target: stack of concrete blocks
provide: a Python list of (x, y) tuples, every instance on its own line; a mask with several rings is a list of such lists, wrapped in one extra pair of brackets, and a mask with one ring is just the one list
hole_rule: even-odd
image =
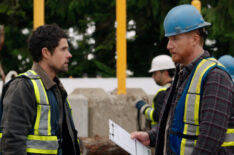
[[(76, 88), (69, 96), (69, 100), (72, 106), (73, 114), (75, 125), (79, 133), (79, 137), (84, 137), (105, 136), (109, 136), (109, 119), (113, 120), (114, 122), (118, 124), (122, 127), (129, 132), (136, 131), (138, 129), (137, 122), (137, 110), (135, 106), (136, 100), (143, 97), (147, 97), (151, 103), (152, 99), (152, 96), (147, 96), (143, 90), (139, 88), (127, 88), (127, 95), (118, 95), (114, 89), (113, 92), (106, 93), (103, 89), (99, 88)], [(144, 125), (144, 119), (142, 119), (142, 125)]]
[[(108, 139), (109, 135), (109, 119), (113, 120), (116, 123), (122, 127), (130, 133), (138, 130), (137, 119), (137, 110), (135, 106), (136, 100), (140, 99), (144, 97), (148, 99), (151, 104), (153, 96), (146, 95), (143, 89), (137, 88), (129, 88), (126, 95), (118, 95), (116, 89), (111, 92), (105, 92), (104, 89), (98, 88), (77, 88), (69, 95), (69, 99), (72, 108), (75, 125), (78, 130), (78, 135), (81, 139), (82, 145), (81, 143), (82, 155), (104, 155), (102, 154), (110, 155), (127, 155), (128, 153), (116, 145)], [(141, 126), (145, 126), (145, 119), (143, 115), (141, 115)]]

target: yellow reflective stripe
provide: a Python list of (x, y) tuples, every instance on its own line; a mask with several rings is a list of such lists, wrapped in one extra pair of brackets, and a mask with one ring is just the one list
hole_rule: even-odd
[(154, 109), (151, 109), (150, 114), (150, 118), (153, 122), (154, 121), (153, 116)]
[(71, 106), (69, 101), (67, 100), (69, 99), (66, 99), (70, 109), (71, 109)]
[(223, 147), (234, 146), (234, 142), (225, 142), (220, 146)]
[(27, 138), (27, 146), (26, 150), (28, 153), (32, 153), (47, 154), (57, 154), (58, 146), (58, 140), (57, 136), (44, 136), (32, 135), (28, 135)]
[[(37, 86), (36, 81), (33, 79), (31, 79), (32, 83), (34, 87), (34, 91), (36, 99), (36, 102), (39, 103), (40, 103), (40, 95), (39, 90)], [(24, 75), (29, 75), (27, 73)]]
[[(196, 132), (197, 137), (200, 133), (199, 126), (197, 126), (196, 131)], [(194, 143), (196, 147), (197, 140), (194, 140)]]
[(31, 80), (33, 84), (36, 98), (37, 103), (40, 103), (40, 95), (38, 87), (35, 80), (33, 79), (31, 79)]
[[(234, 132), (234, 129), (227, 129), (226, 134), (225, 140), (224, 141), (222, 145), (221, 146), (223, 147), (234, 146), (234, 140), (233, 142), (234, 134), (233, 136)], [(228, 141), (231, 139), (233, 141)], [(230, 134), (232, 135), (227, 135)]]
[(71, 111), (72, 116), (73, 114), (72, 109), (69, 101), (68, 100), (67, 98), (66, 100), (67, 102)]
[[(155, 105), (154, 100), (153, 100), (152, 105), (152, 110), (151, 108), (147, 108), (145, 112), (145, 115), (147, 119), (151, 121), (151, 125), (155, 125), (158, 123), (154, 120), (153, 115), (153, 113), (155, 109)], [(161, 91), (166, 91), (167, 88), (165, 87), (161, 88), (160, 88), (155, 95), (153, 99), (157, 96)], [(151, 110), (150, 112), (148, 111)]]
[[(33, 79), (31, 79), (31, 80), (33, 84), (36, 98), (38, 104), (39, 102), (40, 104), (40, 94), (36, 81)], [(35, 71), (31, 70), (29, 70), (32, 74), (37, 75)]]
[[(181, 143), (180, 155), (185, 155), (185, 149), (186, 139), (184, 138), (182, 138)], [(185, 123), (184, 128), (183, 134), (187, 134), (188, 126), (188, 124), (186, 124)]]
[[(79, 138), (77, 138), (78, 144), (80, 144)], [(81, 155), (82, 155), (81, 151), (80, 154)]]
[[(44, 87), (44, 84), (43, 84), (41, 79), (37, 79), (39, 80), (41, 85), (43, 89), (44, 95), (45, 93), (46, 103), (49, 104), (48, 97)], [(35, 71), (31, 70), (30, 71), (35, 75), (37, 75), (37, 73)], [(39, 91), (38, 90), (38, 92), (39, 92)]]
[[(157, 96), (159, 92), (164, 91), (168, 88), (160, 88), (155, 95), (153, 99)], [(153, 110), (155, 107), (154, 106), (154, 102), (153, 100), (152, 106)]]
[(22, 74), (18, 74), (18, 76), (26, 75), (27, 77), (27, 74), (25, 73), (20, 73)]
[(156, 125), (157, 123), (158, 122), (152, 121), (151, 120), (151, 125)]
[(28, 148), (25, 150), (29, 153), (33, 153), (44, 154), (55, 154), (56, 155), (58, 152), (58, 150), (48, 150), (38, 149), (32, 148)]
[(158, 90), (155, 96), (157, 96), (159, 92), (164, 91), (168, 88), (164, 87), (159, 89)]
[(0, 133), (0, 138), (2, 138), (2, 133)]
[(27, 139), (32, 140), (48, 141), (57, 141), (58, 140), (57, 136), (43, 136), (33, 135), (29, 135), (28, 134)]
[(48, 135), (51, 135), (51, 112), (49, 107), (48, 116)]
[(194, 108), (194, 123), (198, 125), (199, 123), (199, 113), (200, 99), (201, 96), (200, 95), (196, 95), (195, 100), (195, 101), (194, 105), (195, 103)]
[(234, 129), (227, 129), (226, 133), (229, 134), (230, 133), (234, 133)]
[(36, 120), (34, 128), (34, 134), (37, 135), (39, 134), (39, 128), (41, 113), (41, 105), (37, 105), (37, 113)]
[(157, 123), (157, 121), (156, 123), (153, 117), (153, 115), (154, 109), (151, 109), (150, 114), (151, 125), (156, 125)]
[(181, 142), (181, 146), (180, 155), (185, 155), (185, 149), (186, 139), (182, 138)]
[[(200, 129), (199, 126), (197, 126), (196, 131), (196, 132), (197, 137), (200, 133)], [(197, 141), (198, 140), (195, 140), (195, 146)]]

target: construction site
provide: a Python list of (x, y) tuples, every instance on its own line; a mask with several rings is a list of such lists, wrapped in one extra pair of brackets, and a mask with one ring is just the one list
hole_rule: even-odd
[[(37, 28), (49, 24), (56, 24), (65, 30), (68, 35), (68, 48), (71, 55), (66, 65), (69, 64), (68, 70), (62, 74), (56, 75), (60, 80), (67, 93), (67, 98), (71, 107), (72, 120), (78, 133), (79, 148), (81, 155), (126, 155), (130, 154), (137, 155), (169, 154), (165, 152), (166, 146), (162, 147), (161, 152), (154, 149), (167, 143), (151, 142), (152, 136), (149, 134), (147, 143), (137, 138), (131, 138), (133, 132), (140, 131), (147, 133), (157, 126), (162, 121), (165, 128), (163, 135), (167, 135), (170, 110), (165, 106), (165, 113), (160, 111), (163, 106), (155, 107), (156, 97), (162, 91), (166, 92), (163, 97), (167, 97), (169, 103), (184, 103), (183, 108), (192, 107), (192, 110), (183, 110), (180, 119), (172, 118), (173, 130), (179, 124), (177, 120), (182, 120), (184, 127), (169, 133), (180, 137), (179, 149), (171, 149), (174, 154), (190, 154), (195, 147), (199, 136), (201, 126), (199, 106), (202, 102), (203, 85), (208, 71), (214, 69), (204, 67), (207, 72), (200, 75), (199, 68), (191, 72), (191, 77), (183, 80), (196, 81), (195, 74), (199, 74), (198, 83), (194, 92), (190, 83), (185, 83), (180, 88), (180, 83), (174, 84), (173, 80), (180, 81), (183, 77), (182, 72), (178, 72), (178, 64), (182, 64), (180, 69), (187, 65), (184, 56), (181, 61), (177, 60), (176, 53), (172, 48), (176, 46), (176, 36), (192, 31), (200, 30), (195, 34), (196, 38), (205, 36), (201, 42), (205, 46), (200, 55), (196, 55), (191, 64), (207, 50), (212, 54), (212, 62), (216, 62), (215, 68), (220, 68), (225, 71), (224, 76), (234, 81), (234, 33), (233, 29), (234, 23), (234, 11), (229, 7), (234, 5), (232, 1), (210, 1), (205, 2), (198, 0), (155, 1), (133, 0), (119, 0), (113, 1), (105, 0), (99, 4), (90, 0), (68, 1), (56, 0), (28, 0), (24, 2), (20, 0), (0, 1), (0, 94), (7, 83), (12, 81), (30, 68), (35, 61), (29, 56), (27, 47), (28, 39)], [(230, 107), (226, 109), (228, 114), (222, 114), (231, 120), (222, 120), (228, 124), (216, 127), (228, 130), (224, 137), (218, 135), (219, 140), (213, 140), (219, 142), (221, 146), (215, 145), (216, 153), (224, 148), (233, 148), (233, 139), (227, 134), (234, 134), (234, 124), (231, 119), (232, 111), (227, 111)], [(221, 87), (229, 87), (220, 93), (227, 98), (218, 100), (233, 106), (233, 83), (229, 85), (225, 84)], [(180, 22), (175, 9), (179, 4), (181, 8), (186, 7), (180, 13), (190, 7), (196, 9), (196, 15), (187, 13), (189, 17)], [(180, 27), (171, 28), (174, 22), (169, 22), (172, 18), (179, 21)], [(189, 23), (190, 17), (200, 19), (192, 22), (201, 22), (195, 26)], [(189, 96), (190, 90), (192, 94), (200, 94), (199, 98)], [(225, 17), (220, 15), (220, 11), (228, 11)], [(119, 139), (113, 138), (114, 128)], [(184, 28), (182, 22), (191, 25)], [(191, 127), (186, 124), (195, 124), (196, 128)], [(46, 152), (41, 151), (37, 153), (48, 154), (54, 154)], [(204, 28), (212, 25), (207, 32)], [(153, 110), (160, 108), (156, 115)], [(220, 97), (212, 96), (213, 100)], [(197, 105), (190, 105), (193, 101)], [(175, 116), (179, 115), (175, 109)], [(189, 120), (190, 115), (195, 118)], [(191, 53), (185, 56), (191, 57)], [(156, 146), (150, 147), (151, 143)], [(202, 111), (213, 111), (206, 109)], [(193, 142), (188, 144), (192, 138)], [(57, 152), (55, 154), (63, 155)], [(179, 94), (180, 97), (174, 96)], [(28, 152), (27, 154), (36, 152)]]

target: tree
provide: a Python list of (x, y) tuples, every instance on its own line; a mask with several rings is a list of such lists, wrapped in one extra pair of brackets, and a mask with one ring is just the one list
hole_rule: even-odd
[(222, 55), (227, 54), (234, 56), (234, 29), (233, 31), (234, 23), (234, 12), (233, 8), (234, 4), (234, 1), (230, 0), (207, 0), (209, 1), (205, 1), (202, 3), (204, 9), (202, 10), (206, 17), (208, 21), (212, 23), (212, 27), (209, 30), (210, 33), (209, 38), (210, 39), (216, 40), (215, 44), (214, 44), (209, 47), (208, 48), (212, 51), (213, 51), (214, 56), (218, 58)]
[[(68, 31), (73, 30), (73, 34), (77, 33), (70, 41), (72, 57), (69, 72), (60, 76), (66, 77), (70, 76), (77, 77), (81, 77), (85, 75), (92, 77), (100, 76), (105, 77), (114, 77), (116, 73), (116, 31), (115, 27), (116, 17), (115, 5), (116, 1), (112, 0), (45, 0), (45, 24), (55, 23)], [(191, 0), (146, 0), (127, 0), (127, 15), (128, 31), (135, 32), (135, 36), (127, 40), (127, 68), (133, 71), (135, 77), (144, 76), (149, 76), (148, 72), (152, 58), (157, 55), (162, 54), (169, 54), (166, 48), (167, 40), (164, 36), (163, 23), (165, 16), (170, 9), (178, 4), (191, 3)], [(20, 73), (31, 67), (32, 61), (27, 51), (27, 39), (32, 30), (33, 16), (32, 18), (33, 8), (33, 0), (3, 0), (0, 4), (0, 24), (5, 24), (5, 43), (1, 53), (3, 67), (5, 72), (13, 69)], [(208, 0), (202, 2), (202, 13), (205, 19), (214, 25), (208, 29), (210, 34), (208, 38), (212, 44), (206, 44), (205, 48), (213, 52), (216, 58), (224, 54), (229, 54), (234, 55), (234, 31), (232, 30), (234, 26), (234, 12), (232, 8), (234, 2), (231, 0)], [(90, 26), (94, 30), (91, 32), (87, 31)]]

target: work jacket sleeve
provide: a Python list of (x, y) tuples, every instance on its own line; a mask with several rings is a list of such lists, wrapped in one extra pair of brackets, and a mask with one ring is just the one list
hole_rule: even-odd
[(158, 123), (159, 121), (160, 113), (165, 99), (166, 91), (165, 89), (164, 91), (160, 91), (157, 95), (156, 97), (155, 95), (154, 102), (154, 108), (155, 108), (153, 113), (153, 117), (154, 121)]
[(233, 91), (233, 83), (227, 73), (215, 67), (208, 75), (205, 84), (203, 88), (203, 93), (201, 102), (200, 107), (200, 133), (195, 147), (191, 155), (212, 154), (216, 154), (216, 151), (219, 150), (224, 140), (226, 130), (231, 123), (231, 121), (233, 126), (233, 116), (231, 116), (231, 112), (234, 110), (233, 96), (234, 96)]
[(1, 142), (1, 146), (3, 155), (14, 155), (12, 154), (26, 155), (26, 138), (33, 126), (36, 115), (36, 104), (35, 98), (34, 91), (29, 82), (28, 79), (24, 78), (17, 78), (11, 82), (4, 96), (3, 101), (3, 112), (1, 125), (3, 129), (3, 133)]
[(155, 143), (157, 135), (158, 128), (158, 124), (152, 128), (152, 129), (146, 132), (148, 133), (150, 140), (150, 147), (155, 147)]

